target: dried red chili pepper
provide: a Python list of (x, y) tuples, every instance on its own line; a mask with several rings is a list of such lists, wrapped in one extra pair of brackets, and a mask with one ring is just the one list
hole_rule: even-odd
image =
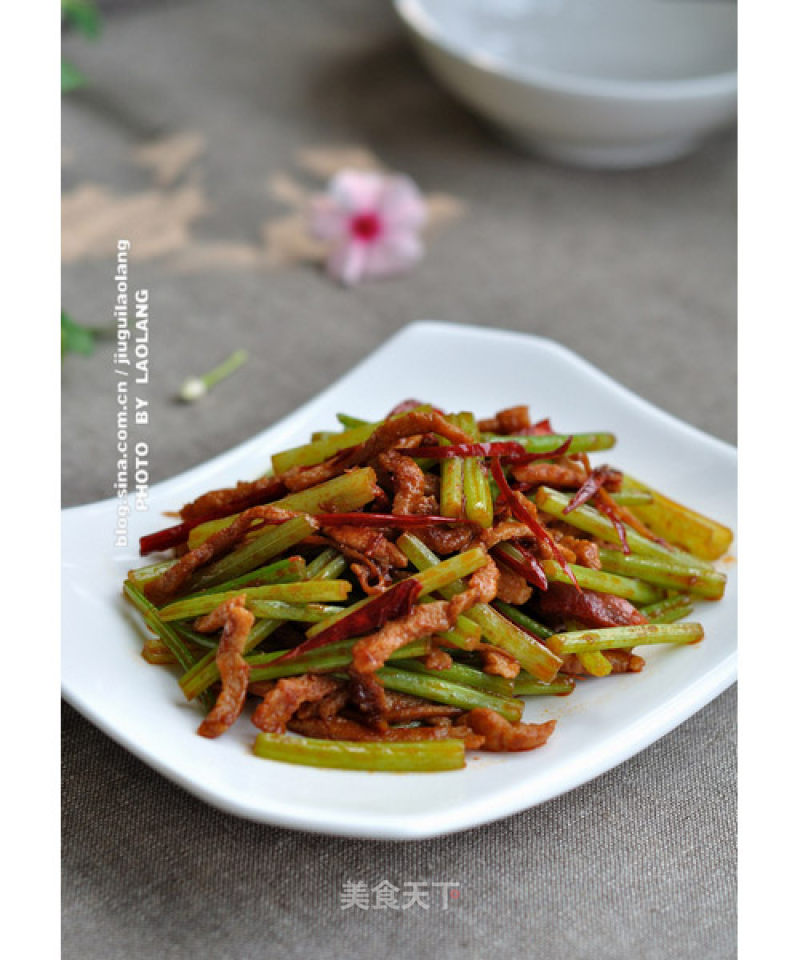
[(592, 470), (587, 478), (572, 498), (563, 511), (565, 515), (587, 502), (604, 486), (610, 484), (618, 487), (622, 476), (620, 472), (606, 465), (602, 465)]
[(650, 621), (628, 601), (615, 595), (603, 594), (588, 590), (580, 592), (568, 584), (551, 583), (548, 591), (537, 597), (538, 607), (541, 612), (550, 616), (573, 617), (590, 627), (600, 628), (644, 624)]
[(491, 463), (492, 476), (515, 518), (520, 522), (528, 526), (536, 537), (548, 543), (557, 561), (576, 588), (581, 591), (574, 575), (555, 541), (543, 526), (538, 521), (533, 511), (533, 507), (522, 497), (517, 497), (510, 487), (498, 459), (492, 458)]
[(389, 621), (409, 614), (422, 588), (421, 584), (414, 577), (401, 581), (365, 605), (339, 620), (326, 629), (289, 651), (273, 663), (284, 662), (293, 659), (305, 653), (331, 643), (367, 634), (379, 629)]
[(520, 575), (528, 582), (543, 591), (548, 589), (548, 581), (545, 573), (536, 557), (519, 544), (515, 542), (516, 549), (522, 554), (523, 560), (518, 560), (506, 553), (500, 553), (498, 559)]
[(186, 542), (192, 529), (204, 523), (240, 513), (255, 506), (259, 506), (278, 498), (285, 490), (284, 485), (276, 478), (276, 483), (255, 493), (247, 494), (227, 502), (223, 508), (209, 510), (198, 517), (144, 536), (140, 538), (140, 556), (158, 551), (162, 551), (182, 544)]
[(562, 444), (552, 450), (539, 452), (528, 452), (523, 445), (515, 441), (476, 442), (441, 446), (426, 445), (404, 449), (403, 453), (408, 456), (421, 458), (442, 459), (458, 457), (499, 457), (517, 464), (522, 464), (560, 456), (567, 452), (572, 441), (572, 437), (568, 437)]
[(595, 503), (599, 511), (605, 515), (612, 523), (616, 531), (625, 554), (630, 554), (631, 550), (628, 543), (625, 525), (617, 510), (617, 506), (605, 490), (602, 487), (597, 490), (595, 498)]

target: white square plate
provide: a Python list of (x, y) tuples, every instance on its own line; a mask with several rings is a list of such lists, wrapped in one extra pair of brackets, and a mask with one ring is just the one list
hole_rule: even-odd
[(550, 416), (559, 432), (610, 430), (619, 438), (607, 460), (732, 528), (736, 518), (736, 450), (653, 407), (556, 343), (531, 336), (450, 324), (420, 323), (408, 326), (330, 388), (289, 417), (235, 449), (150, 490), (150, 513), (131, 514), (130, 549), (114, 549), (115, 499), (63, 511), (63, 581), (62, 679), (65, 698), (103, 731), (170, 779), (217, 807), (257, 821), (324, 833), (391, 839), (423, 838), (461, 830), (534, 806), (600, 775), (669, 732), (733, 682), (736, 668), (736, 564), (724, 565), (730, 581), (722, 602), (697, 604), (696, 617), (706, 626), (705, 642), (690, 648), (640, 648), (648, 663), (642, 673), (585, 681), (567, 698), (530, 698), (525, 720), (559, 719), (548, 745), (529, 753), (470, 756), (466, 769), (456, 772), (416, 774), (369, 773), (308, 768), (263, 760), (250, 752), (256, 731), (245, 717), (215, 742), (194, 735), (200, 716), (183, 698), (170, 668), (149, 666), (139, 655), (144, 632), (134, 611), (122, 600), (121, 589), (127, 570), (142, 563), (134, 549), (140, 535), (161, 526), (161, 511), (172, 510), (205, 491), (262, 474), (274, 452), (305, 441), (313, 430), (337, 428), (337, 411), (377, 419), (399, 401), (412, 396), (452, 410), (471, 409), (484, 417), (509, 404), (528, 403), (534, 418)]

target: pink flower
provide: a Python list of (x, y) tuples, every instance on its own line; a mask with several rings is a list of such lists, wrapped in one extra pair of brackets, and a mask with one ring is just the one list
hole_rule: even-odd
[(354, 285), (367, 276), (386, 276), (406, 270), (421, 258), (424, 250), (419, 235), (427, 216), (425, 202), (415, 184), (406, 176), (343, 169), (332, 178), (326, 194), (313, 198), (311, 210), (311, 229), (315, 236), (329, 244), (327, 271), (347, 285)]

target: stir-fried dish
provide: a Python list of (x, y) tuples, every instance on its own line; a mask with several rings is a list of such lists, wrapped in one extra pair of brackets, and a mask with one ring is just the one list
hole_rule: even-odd
[(152, 664), (179, 664), (182, 693), (205, 711), (197, 733), (215, 739), (239, 720), (249, 697), (258, 701), (249, 718), (258, 730), (253, 747), (258, 756), (295, 763), (372, 770), (447, 770), (464, 766), (466, 750), (525, 751), (543, 746), (554, 733), (556, 720), (522, 721), (525, 698), (570, 695), (581, 678), (640, 672), (646, 660), (633, 650), (653, 644), (686, 645), (703, 640), (702, 625), (686, 621), (696, 600), (720, 600), (727, 578), (712, 564), (730, 547), (732, 531), (672, 500), (616, 467), (590, 464), (589, 454), (609, 450), (616, 441), (611, 433), (558, 434), (547, 419), (532, 423), (526, 406), (508, 408), (485, 420), (407, 400), (377, 423), (339, 414), (342, 430), (314, 434), (309, 443), (274, 454), (269, 474), (203, 495), (180, 509), (180, 523), (141, 538), (141, 555), (170, 551), (172, 556), (131, 572), (123, 588), (149, 628), (142, 655)]

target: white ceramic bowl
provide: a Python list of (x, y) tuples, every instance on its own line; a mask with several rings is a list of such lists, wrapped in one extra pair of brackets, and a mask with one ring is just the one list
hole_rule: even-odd
[(587, 166), (618, 168), (643, 166), (671, 160), (690, 151), (709, 134), (731, 123), (736, 115), (737, 5), (729, 0), (394, 0), (396, 9), (433, 73), (455, 94), (522, 145), (561, 161)]

